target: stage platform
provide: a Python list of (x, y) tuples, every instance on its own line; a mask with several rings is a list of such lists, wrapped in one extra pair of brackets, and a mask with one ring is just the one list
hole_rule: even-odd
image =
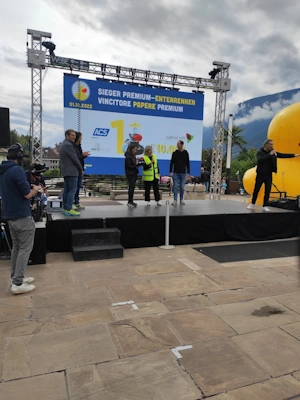
[[(299, 235), (300, 213), (296, 211), (291, 211), (272, 207), (270, 213), (262, 212), (262, 207), (258, 206), (253, 210), (247, 210), (247, 204), (230, 200), (222, 201), (200, 200), (188, 200), (185, 206), (170, 206), (170, 234), (169, 243), (174, 245), (228, 241), (253, 241), (278, 239), (294, 237)], [(88, 206), (82, 211), (80, 217), (67, 217), (58, 211), (48, 215), (46, 227), (47, 237), (47, 250), (54, 252), (71, 252), (71, 229), (100, 228), (110, 228), (117, 227), (121, 232), (121, 243), (124, 248), (133, 248), (159, 246), (165, 244), (165, 229), (166, 201), (162, 201), (163, 206), (157, 206), (155, 202), (151, 202), (151, 206), (147, 206), (144, 201), (137, 201), (138, 205), (136, 208), (127, 208), (127, 202), (119, 202), (119, 205)]]

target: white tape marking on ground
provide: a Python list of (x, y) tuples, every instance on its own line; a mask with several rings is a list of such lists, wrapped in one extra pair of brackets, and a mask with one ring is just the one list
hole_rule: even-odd
[(183, 259), (178, 259), (179, 263), (180, 262), (189, 268), (194, 271), (202, 270), (202, 268), (196, 264), (189, 260), (185, 258), (181, 258)]
[(180, 351), (190, 349), (194, 347), (191, 345), (187, 345), (185, 346), (179, 346), (175, 348), (171, 349), (174, 354), (177, 358), (182, 358), (182, 355), (178, 352)]
[(138, 306), (136, 304), (132, 304), (132, 309), (137, 310), (138, 310)]
[(134, 304), (134, 301), (126, 301), (128, 302), (124, 302), (112, 303), (111, 306), (113, 307), (125, 305), (132, 304)]

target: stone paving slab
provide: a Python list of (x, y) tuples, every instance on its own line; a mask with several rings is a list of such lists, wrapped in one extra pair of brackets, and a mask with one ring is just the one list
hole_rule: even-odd
[(230, 390), (229, 394), (233, 400), (252, 400), (256, 399), (267, 400), (283, 400), (289, 397), (294, 396), (300, 393), (300, 381), (289, 375), (281, 377), (272, 379), (267, 381), (231, 391)]
[(90, 266), (86, 268), (80, 268), (72, 269), (72, 273), (75, 281), (77, 283), (92, 281), (106, 279), (129, 279), (137, 275), (135, 271), (128, 267), (124, 267), (124, 260), (122, 265), (108, 265), (102, 264), (102, 266), (94, 265), (96, 266)]
[(5, 382), (0, 385), (0, 399), (7, 400), (21, 400), (25, 399), (36, 400), (69, 400), (66, 388), (65, 377), (63, 372), (59, 373), (54, 373), (41, 376), (28, 378), (9, 382)]
[(223, 266), (228, 267), (241, 267), (262, 268), (270, 267), (272, 268), (278, 266), (296, 265), (299, 262), (298, 257), (294, 256), (290, 257), (286, 257), (282, 258), (282, 257), (277, 258), (263, 259), (256, 260), (238, 261), (234, 262), (222, 263)]
[(159, 261), (153, 262), (142, 265), (134, 266), (133, 269), (135, 270), (138, 275), (151, 275), (168, 273), (184, 271), (188, 271), (190, 269), (183, 265), (183, 264), (176, 260), (168, 260), (163, 262)]
[(173, 400), (177, 399), (184, 400), (196, 400), (202, 398), (201, 392), (190, 378), (178, 364), (174, 355), (169, 351), (162, 351), (149, 354), (147, 354), (111, 362), (68, 370), (67, 377), (70, 395), (70, 400), (99, 400), (134, 399), (147, 400)]
[(41, 332), (51, 331), (55, 329), (53, 317), (48, 317), (34, 320), (28, 319), (22, 319), (15, 321), (5, 322), (0, 324), (0, 337), (6, 338), (9, 337), (21, 336), (26, 335), (37, 334)]
[(166, 273), (151, 275), (138, 275), (135, 277), (130, 278), (130, 280), (132, 283), (137, 282), (149, 281), (174, 278), (189, 276), (191, 275), (191, 272), (189, 271), (180, 271), (182, 272)]
[(213, 312), (224, 320), (231, 327), (240, 334), (277, 326), (298, 321), (300, 321), (300, 315), (279, 303), (280, 302), (275, 301), (274, 298), (261, 298), (239, 303), (229, 304), (225, 304), (217, 306), (211, 306), (209, 307)]
[(181, 341), (179, 340), (161, 317), (157, 316), (140, 318), (118, 321), (109, 324), (109, 329), (114, 342), (121, 358), (157, 351), (182, 345)]
[(220, 340), (210, 341), (194, 344), (193, 349), (182, 351), (182, 358), (180, 362), (199, 386), (206, 396), (210, 396), (262, 381), (269, 378), (269, 374), (254, 361), (229, 339), (222, 339)]
[(83, 311), (85, 310), (110, 306), (114, 301), (105, 287), (99, 288), (89, 289), (64, 293), (53, 293), (38, 295), (32, 295), (32, 314), (33, 318), (39, 318), (49, 316), (55, 316), (75, 312)]
[(214, 314), (207, 308), (202, 308), (204, 309), (190, 310), (170, 313), (163, 316), (164, 320), (166, 320), (176, 334), (183, 343), (186, 344), (208, 340), (212, 340), (217, 338), (228, 337), (236, 335), (236, 332), (231, 328), (221, 319)]
[(112, 360), (118, 358), (117, 353), (110, 336), (105, 325), (97, 324), (51, 332), (47, 332), (36, 335), (30, 335), (22, 336), (10, 339), (7, 347), (3, 370), (3, 379), (6, 381), (19, 378), (59, 371), (69, 368)]
[(285, 332), (278, 328), (273, 328), (271, 329), (263, 330), (234, 337), (231, 339), (235, 343), (263, 368), (273, 377), (291, 373), (300, 369), (300, 348), (299, 341)]
[(98, 323), (103, 322), (116, 320), (115, 319), (112, 312), (110, 308), (99, 308), (97, 309), (92, 309), (83, 311), (60, 315), (54, 317), (55, 325), (55, 329), (64, 329), (78, 326)]
[(288, 266), (287, 265), (283, 266), (278, 266), (276, 267), (272, 266), (272, 269), (276, 270), (276, 271), (284, 274), (295, 279), (295, 280), (299, 280), (300, 278), (299, 266), (297, 265), (292, 265)]
[[(1, 338), (0, 341), (0, 378), (2, 377), (3, 365), (4, 356), (6, 344), (6, 340), (3, 338)], [(1, 384), (0, 386), (1, 388)]]
[(253, 277), (247, 275), (246, 272), (250, 267), (241, 269), (238, 267), (229, 268), (220, 267), (210, 270), (206, 270), (205, 273), (209, 278), (216, 282), (224, 289), (237, 289), (244, 288), (250, 286), (255, 286), (258, 284), (257, 280)]
[[(34, 276), (37, 289), (31, 293), (14, 297), (9, 290), (10, 261), (0, 262), (0, 323), (0, 374), (3, 365), (4, 372), (0, 380), (0, 389), (5, 395), (4, 400), (17, 399), (16, 393), (24, 393), (26, 398), (48, 400), (43, 393), (53, 392), (56, 400), (70, 392), (68, 399), (138, 399), (197, 400), (205, 396), (215, 400), (248, 399), (248, 390), (258, 400), (269, 400), (264, 391), (280, 393), (278, 399), (274, 393), (274, 400), (283, 400), (281, 393), (297, 393), (300, 378), (299, 353), (300, 328), (298, 258), (270, 259), (221, 264), (194, 250), (194, 246), (184, 245), (168, 251), (157, 248), (126, 249), (122, 259), (98, 260), (87, 262), (74, 262), (71, 253), (47, 253), (47, 264), (27, 267), (27, 276)], [(180, 351), (182, 359), (177, 359), (170, 349), (192, 341), (193, 349)], [(139, 309), (135, 310), (130, 306), (110, 307), (118, 299), (135, 300)], [(285, 313), (260, 315), (263, 307), (275, 307)], [(51, 383), (40, 378), (58, 376), (65, 378)], [(223, 310), (219, 316), (212, 307)], [(226, 337), (226, 330), (234, 333)], [(253, 326), (257, 331), (247, 332)], [(219, 245), (210, 243), (206, 246)], [(126, 298), (133, 295), (135, 299)]]
[(176, 278), (155, 280), (151, 280), (151, 283), (154, 285), (164, 298), (170, 298), (174, 297), (191, 295), (196, 294), (201, 294), (221, 290), (220, 286), (206, 276), (197, 274), (193, 274), (191, 275), (180, 278)]
[(229, 290), (212, 293), (209, 293), (207, 296), (212, 302), (218, 305), (240, 302), (254, 299), (256, 296), (250, 293), (245, 289), (237, 289), (233, 290)]
[(291, 281), (295, 281), (295, 278), (278, 271), (278, 270), (271, 268), (253, 268), (245, 270), (245, 274), (250, 277), (252, 277), (256, 280), (256, 284), (264, 285), (265, 284), (279, 283), (283, 283)]
[(15, 296), (9, 293), (9, 297), (0, 299), (0, 323), (5, 322), (29, 318), (30, 314), (30, 295), (20, 296)]
[(108, 286), (108, 289), (114, 299), (115, 302), (121, 302), (133, 300), (136, 303), (138, 303), (150, 301), (161, 300), (162, 296), (159, 292), (151, 283), (152, 282), (144, 281), (142, 282), (135, 282), (127, 284), (121, 285), (112, 286)]
[(117, 306), (112, 308), (112, 311), (116, 317), (117, 320), (136, 318), (141, 316), (170, 313), (169, 311), (162, 303), (157, 301), (152, 301), (154, 302), (138, 303), (135, 305), (139, 308), (137, 310), (130, 305)]
[(232, 397), (225, 393), (222, 394), (210, 397), (209, 396), (209, 400), (232, 400)]
[(299, 340), (300, 340), (300, 322), (295, 322), (297, 323), (293, 323), (285, 325), (281, 325), (280, 328), (291, 335), (292, 336)]
[(169, 310), (170, 311), (178, 311), (190, 309), (195, 309), (209, 306), (215, 304), (210, 299), (205, 296), (201, 295), (190, 295), (192, 296), (187, 296), (176, 298), (164, 300), (162, 302)]
[(300, 290), (297, 292), (293, 293), (289, 293), (282, 295), (274, 296), (273, 298), (280, 303), (294, 311), (298, 313), (300, 313)]
[(247, 287), (245, 290), (256, 298), (263, 297), (276, 296), (274, 295), (284, 294), (290, 291), (290, 288), (287, 286), (291, 283), (295, 283), (293, 282), (287, 282), (289, 283), (277, 284), (268, 284), (263, 286), (251, 287)]

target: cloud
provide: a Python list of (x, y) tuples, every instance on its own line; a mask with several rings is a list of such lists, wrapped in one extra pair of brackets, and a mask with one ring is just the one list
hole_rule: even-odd
[[(59, 0), (32, 0), (25, 5), (23, 0), (2, 3), (1, 10), (3, 17), (0, 27), (1, 41), (0, 49), (1, 77), (0, 87), (3, 105), (11, 109), (11, 127), (24, 134), (28, 132), (31, 107), (31, 81), (30, 70), (26, 64), (26, 33), (28, 28), (51, 32), (57, 55), (90, 61), (197, 77), (207, 77), (214, 60), (229, 62), (233, 89), (227, 94), (227, 112), (237, 111), (237, 105), (249, 99), (300, 87), (300, 38), (298, 34), (300, 3), (296, 0), (283, 1), (239, 0), (154, 0), (150, 1), (132, 0), (73, 0), (72, 3)], [(63, 70), (48, 68), (43, 84), (43, 142), (49, 145), (63, 133)], [(214, 119), (216, 94), (212, 91), (205, 90), (204, 126), (211, 126)], [(268, 114), (285, 103), (256, 109), (245, 119), (266, 118)], [(82, 78), (94, 79), (94, 75), (81, 73)], [(180, 88), (185, 91), (190, 89)]]
[[(288, 106), (295, 103), (300, 101), (300, 90), (289, 99), (280, 98), (276, 101), (271, 103), (267, 101), (262, 104), (264, 105), (254, 107), (242, 117), (237, 117), (234, 124), (242, 126), (255, 121), (272, 119), (279, 111)], [(238, 112), (245, 112), (245, 104), (241, 104), (238, 109)]]

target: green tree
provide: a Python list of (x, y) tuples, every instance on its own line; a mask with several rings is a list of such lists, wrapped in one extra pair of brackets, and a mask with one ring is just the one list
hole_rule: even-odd
[(11, 130), (10, 133), (10, 138), (11, 144), (13, 144), (18, 143), (19, 137), (19, 136), (16, 130)]
[(231, 179), (237, 179), (237, 176), (238, 177), (242, 178), (247, 170), (252, 168), (256, 166), (257, 164), (256, 158), (256, 154), (257, 150), (253, 148), (247, 151), (244, 147), (236, 159), (233, 159), (231, 163)]
[(212, 148), (208, 149), (203, 149), (202, 152), (202, 165), (206, 170), (210, 172), (211, 171), (212, 153)]
[(43, 173), (43, 175), (45, 178), (52, 177), (50, 178), (56, 177), (60, 177), (60, 170), (59, 168), (55, 168), (55, 169), (48, 170)]
[[(232, 146), (239, 146), (241, 147), (246, 145), (247, 143), (242, 135), (239, 134), (244, 130), (244, 129), (236, 125), (233, 125), (231, 134), (232, 138)], [(224, 142), (226, 145), (226, 151), (227, 153), (227, 148), (229, 131), (230, 130), (226, 129), (224, 131)]]

